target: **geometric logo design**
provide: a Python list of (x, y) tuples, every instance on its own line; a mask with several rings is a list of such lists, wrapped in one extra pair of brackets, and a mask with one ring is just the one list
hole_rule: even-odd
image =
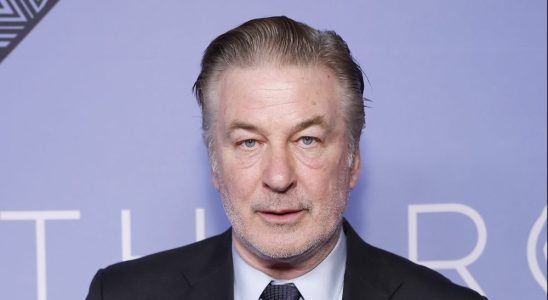
[(27, 35), (40, 21), (59, 0), (0, 0), (0, 64), (7, 56)]

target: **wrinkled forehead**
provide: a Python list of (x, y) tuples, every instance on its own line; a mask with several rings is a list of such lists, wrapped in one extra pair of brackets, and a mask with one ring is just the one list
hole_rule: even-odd
[(323, 126), (333, 129), (343, 129), (341, 106), (342, 91), (339, 84), (331, 72), (324, 68), (288, 66), (284, 67), (272, 66), (262, 66), (255, 68), (234, 68), (226, 72), (219, 80), (216, 97), (217, 109), (213, 112), (217, 129), (224, 130), (232, 124), (244, 124), (267, 128), (271, 131), (287, 131), (312, 118), (321, 118)]
[(209, 101), (213, 110), (223, 107), (227, 109), (236, 104), (244, 104), (249, 107), (276, 105), (282, 102), (299, 101), (308, 101), (309, 106), (328, 105), (332, 109), (339, 110), (345, 93), (339, 81), (330, 69), (324, 66), (316, 64), (302, 65), (283, 65), (272, 63), (264, 63), (259, 65), (249, 66), (232, 66), (219, 73), (211, 84), (210, 89)]

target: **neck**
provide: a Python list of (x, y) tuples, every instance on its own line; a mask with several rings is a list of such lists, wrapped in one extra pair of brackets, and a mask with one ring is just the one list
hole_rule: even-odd
[(336, 245), (342, 229), (342, 224), (325, 243), (314, 249), (310, 249), (304, 253), (295, 257), (283, 258), (271, 258), (256, 253), (238, 239), (234, 233), (232, 236), (233, 244), (240, 257), (249, 265), (273, 278), (283, 280), (290, 280), (301, 276), (312, 270), (326, 258)]

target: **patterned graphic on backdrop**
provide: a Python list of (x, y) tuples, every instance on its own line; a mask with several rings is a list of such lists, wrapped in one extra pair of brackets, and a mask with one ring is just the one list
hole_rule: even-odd
[(0, 0), (0, 64), (8, 55), (40, 21), (59, 0)]

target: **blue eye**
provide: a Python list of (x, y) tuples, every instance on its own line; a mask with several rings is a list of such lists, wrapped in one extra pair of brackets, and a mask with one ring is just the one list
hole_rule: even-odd
[(304, 145), (308, 145), (307, 146), (312, 144), (315, 140), (313, 137), (307, 136), (303, 136), (305, 137), (301, 137), (301, 140)]
[(244, 140), (243, 143), (246, 148), (252, 148), (256, 145), (257, 141), (253, 139), (246, 139), (248, 140)]

